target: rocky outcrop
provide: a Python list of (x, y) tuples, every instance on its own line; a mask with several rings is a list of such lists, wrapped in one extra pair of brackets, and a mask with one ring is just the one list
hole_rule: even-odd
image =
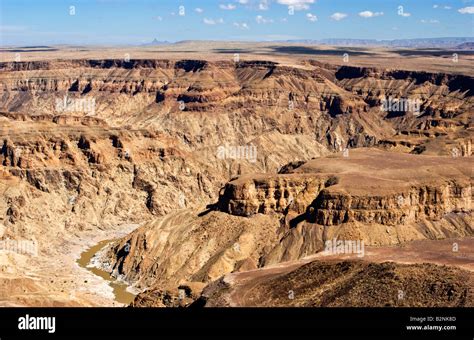
[(336, 225), (355, 221), (368, 224), (375, 223), (393, 226), (418, 221), (422, 219), (439, 220), (450, 212), (467, 213), (471, 211), (471, 200), (472, 194), (470, 184), (463, 184), (453, 183), (451, 184), (441, 184), (437, 186), (428, 186), (412, 187), (409, 192), (386, 196), (353, 196), (349, 194), (333, 193), (328, 190), (323, 190), (308, 208), (308, 220), (323, 225)]
[[(103, 124), (119, 126), (125, 123), (139, 127), (152, 128), (180, 139), (184, 143), (199, 146), (220, 143), (227, 135), (234, 143), (243, 144), (243, 136), (254, 137), (261, 131), (271, 128), (284, 134), (311, 135), (314, 140), (332, 150), (341, 151), (346, 147), (367, 147), (379, 144), (387, 148), (403, 149), (409, 152), (447, 155), (451, 150), (438, 147), (449, 143), (445, 130), (449, 128), (449, 135), (466, 143), (472, 139), (462, 134), (463, 129), (472, 125), (468, 112), (474, 104), (471, 93), (472, 77), (461, 75), (331, 65), (313, 61), (306, 62), (303, 67), (292, 67), (269, 61), (244, 61), (240, 62), (193, 60), (82, 60), (35, 62), (1, 63), (0, 90), (3, 94), (0, 105), (11, 113), (28, 112), (30, 119), (43, 120), (52, 113), (57, 124), (81, 123), (86, 125)], [(410, 111), (386, 112), (380, 117), (382, 102), (388, 98), (419, 100), (420, 112), (414, 117)], [(194, 115), (212, 113), (205, 127)], [(73, 103), (66, 113), (60, 111), (57, 102)], [(81, 105), (88, 100), (94, 104), (94, 110)], [(198, 130), (209, 131), (198, 138)], [(213, 138), (208, 135), (217, 132), (220, 138)], [(417, 138), (421, 133), (429, 133), (423, 138)], [(403, 130), (411, 133), (402, 135)]]
[(325, 185), (326, 179), (308, 176), (289, 176), (281, 175), (279, 176), (263, 176), (260, 178), (244, 178), (228, 183), (221, 191), (218, 204), (220, 210), (234, 215), (243, 216), (251, 216), (258, 213), (268, 214), (272, 212), (281, 213), (287, 213), (289, 209), (298, 213), (303, 213)]
[[(354, 66), (344, 66), (335, 71), (336, 83), (344, 89), (357, 95), (372, 107), (378, 107), (385, 118), (395, 129), (397, 133), (388, 139), (379, 140), (380, 145), (390, 149), (402, 150), (415, 153), (450, 155), (453, 147), (462, 144), (472, 143), (472, 136), (465, 133), (472, 128), (472, 108), (474, 104), (474, 78), (468, 75), (387, 69), (352, 67)], [(390, 103), (404, 103), (395, 109)], [(471, 151), (464, 150), (463, 155), (470, 155)]]
[(338, 80), (365, 78), (371, 78), (383, 80), (394, 80), (413, 81), (417, 84), (422, 84), (427, 82), (437, 86), (446, 85), (452, 92), (456, 91), (465, 92), (467, 96), (474, 96), (474, 78), (466, 75), (458, 75), (442, 73), (433, 73), (421, 71), (395, 70), (385, 70), (374, 68), (369, 68), (349, 66), (342, 66), (337, 71), (335, 75)]
[[(258, 213), (300, 214), (302, 219), (325, 226), (338, 225), (343, 223), (356, 222), (368, 224), (396, 225), (410, 223), (424, 219), (438, 220), (449, 213), (469, 213), (471, 209), (472, 192), (469, 175), (469, 160), (450, 158), (428, 158), (419, 161), (416, 156), (381, 153), (367, 150), (351, 150), (346, 157), (313, 160), (289, 171), (290, 173), (273, 176), (244, 176), (229, 183), (221, 191), (218, 206), (221, 211), (240, 216), (251, 216)], [(419, 162), (420, 167), (426, 166), (426, 170), (421, 173), (412, 170), (413, 163), (408, 167), (409, 162)], [(449, 182), (444, 177), (448, 164), (453, 168)], [(410, 173), (409, 182), (396, 180), (398, 174), (403, 174), (403, 178)], [(379, 164), (374, 165), (371, 160), (380, 157)], [(370, 188), (378, 188), (375, 192)], [(334, 176), (330, 173), (333, 168)]]
[[(472, 222), (470, 175), (471, 171), (469, 159), (459, 158), (424, 156), (386, 152), (374, 149), (351, 150), (345, 155), (341, 154), (318, 158), (303, 163), (293, 162), (281, 169), (279, 174), (243, 175), (227, 183), (221, 191), (217, 204), (201, 210), (185, 210), (165, 216), (147, 224), (105, 249), (101, 257), (106, 269), (143, 291), (134, 302), (134, 306), (176, 305), (179, 285), (211, 283), (223, 274), (262, 270), (287, 261), (294, 261), (321, 253), (327, 240), (340, 239), (358, 240), (374, 246), (394, 245), (414, 240), (451, 238), (473, 235)], [(128, 244), (130, 252), (122, 251)], [(190, 304), (191, 298), (183, 301)]]
[[(6, 237), (35, 238), (43, 245), (32, 267), (44, 281), (43, 292), (60, 285), (50, 283), (49, 275), (63, 269), (69, 277), (73, 271), (58, 260), (53, 267), (50, 262), (70, 254), (106, 232), (139, 223), (143, 226), (105, 249), (101, 259), (109, 271), (140, 289), (152, 288), (151, 300), (145, 295), (136, 303), (176, 306), (179, 287), (200, 287), (230, 272), (246, 271), (319, 253), (328, 237), (360, 238), (373, 245), (396, 244), (416, 239), (472, 236), (470, 173), (472, 97), (466, 89), (469, 79), (396, 73), (380, 76), (380, 70), (356, 71), (318, 62), (224, 61), (213, 58), (206, 60), (123, 60), (115, 59), (31, 61), (0, 64), (0, 192), (0, 226)], [(422, 100), (421, 116), (411, 116), (409, 111), (393, 116), (380, 111), (380, 102), (386, 95), (414, 97)], [(254, 158), (232, 152), (223, 156), (218, 151), (222, 148), (255, 147)], [(27, 267), (1, 264), (0, 273)], [(376, 145), (394, 151), (353, 150)], [(184, 296), (192, 300), (198, 295), (196, 288)], [(459, 148), (460, 157), (451, 155), (452, 147)], [(329, 154), (346, 150), (343, 156)], [(126, 244), (130, 246), (129, 253), (123, 251)]]
[[(137, 127), (144, 126), (167, 132), (174, 137), (182, 135), (185, 130), (195, 130), (196, 122), (190, 122), (187, 113), (213, 113), (209, 130), (221, 130), (222, 118), (231, 112), (242, 116), (237, 119), (228, 117), (233, 129), (247, 136), (256, 136), (257, 132), (270, 126), (284, 134), (311, 134), (315, 126), (320, 126), (314, 140), (337, 151), (347, 145), (358, 146), (370, 146), (386, 134), (390, 127), (369, 125), (360, 115), (367, 115), (370, 106), (355, 95), (333, 84), (333, 69), (288, 67), (271, 61), (213, 62), (201, 60), (72, 60), (65, 61), (1, 63), (0, 90), (3, 94), (0, 106), (11, 112), (26, 112), (37, 119), (53, 114), (57, 123), (74, 123), (66, 116), (85, 117), (84, 124), (106, 123), (113, 127), (128, 122)], [(342, 115), (349, 115), (345, 120), (333, 120)], [(203, 136), (201, 142), (216, 143)], [(195, 131), (189, 131), (188, 135), (196, 135)], [(254, 115), (257, 111), (263, 114)]]
[[(158, 286), (163, 291), (175, 291), (181, 285), (187, 285), (204, 287), (203, 283), (209, 282), (231, 271), (245, 269), (243, 262), (250, 262), (257, 266), (260, 259), (278, 238), (278, 221), (269, 216), (263, 216), (250, 220), (213, 211), (200, 211), (185, 209), (157, 219), (145, 225), (126, 237), (104, 249), (102, 256), (104, 267), (114, 275), (131, 283), (136, 288), (142, 290), (154, 285)], [(124, 251), (127, 246), (128, 252)]]

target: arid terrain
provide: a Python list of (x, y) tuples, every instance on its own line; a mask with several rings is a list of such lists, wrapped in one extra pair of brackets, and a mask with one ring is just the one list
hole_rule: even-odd
[[(125, 47), (73, 47), (69, 46), (2, 48), (0, 67), (0, 241), (34, 244), (34, 254), (14, 249), (0, 252), (0, 306), (7, 306), (198, 306), (474, 306), (474, 230), (472, 209), (474, 86), (474, 53), (470, 50), (408, 49), (316, 46), (303, 44), (188, 42), (163, 46)], [(124, 299), (117, 299), (117, 287), (109, 283), (114, 280), (129, 287)], [(111, 277), (99, 274), (82, 263), (84, 258)]]

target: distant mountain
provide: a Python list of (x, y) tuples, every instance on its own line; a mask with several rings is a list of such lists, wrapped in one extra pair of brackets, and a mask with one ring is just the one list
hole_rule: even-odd
[(456, 48), (461, 45), (474, 43), (474, 37), (448, 37), (444, 38), (429, 38), (407, 39), (386, 40), (364, 39), (332, 39), (310, 40), (287, 40), (284, 42), (325, 45), (344, 46), (370, 46), (393, 47), (420, 48)]
[(160, 41), (155, 38), (152, 42), (143, 44), (142, 46), (155, 46), (168, 45), (172, 43), (168, 41)]
[(22, 46), (18, 48), (32, 49), (39, 48), (43, 49), (48, 48), (52, 48), (52, 47), (44, 45), (37, 45), (33, 46)]

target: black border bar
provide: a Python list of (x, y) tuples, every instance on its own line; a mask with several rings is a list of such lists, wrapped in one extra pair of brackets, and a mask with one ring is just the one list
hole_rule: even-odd
[[(374, 338), (381, 339), (474, 339), (474, 308), (201, 308), (0, 308), (0, 339), (82, 339), (197, 339), (230, 339), (234, 338), (245, 339), (253, 338), (264, 339), (270, 338), (303, 339), (360, 339)], [(31, 317), (55, 317), (55, 333), (51, 334), (46, 330), (18, 330), (18, 319), (27, 315)], [(436, 330), (432, 329), (408, 330), (406, 326), (450, 326), (455, 326), (456, 330)]]

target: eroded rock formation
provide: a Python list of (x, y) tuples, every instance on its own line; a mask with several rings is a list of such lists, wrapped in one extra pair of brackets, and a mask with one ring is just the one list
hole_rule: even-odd
[[(1, 175), (0, 224), (3, 238), (35, 238), (43, 245), (33, 267), (41, 282), (28, 284), (29, 290), (48, 292), (49, 280), (41, 271), (54, 265), (51, 260), (80, 244), (82, 238), (131, 224), (144, 225), (103, 252), (104, 267), (140, 289), (152, 288), (165, 305), (173, 305), (177, 287), (193, 287), (188, 297), (196, 298), (204, 285), (232, 271), (245, 271), (318, 253), (328, 238), (362, 239), (373, 245), (397, 244), (416, 239), (472, 236), (471, 186), (472, 124), (472, 77), (466, 75), (338, 66), (308, 60), (291, 66), (272, 61), (138, 60), (92, 60), (62, 60), (0, 63), (0, 151)], [(388, 98), (420, 100), (420, 111), (381, 112), (382, 101)], [(219, 146), (250, 146), (257, 148), (256, 159), (218, 156)], [(2, 273), (23, 268), (13, 264), (24, 260), (13, 256), (0, 266)], [(20, 274), (6, 274), (8, 285)], [(16, 303), (25, 304), (24, 297), (15, 295)], [(69, 298), (58, 293), (58, 304)], [(348, 158), (330, 153), (349, 152)], [(126, 243), (130, 245), (130, 253), (122, 253)], [(63, 268), (65, 263), (57, 262), (54, 268)], [(394, 152), (383, 152), (367, 148), (373, 147)]]

